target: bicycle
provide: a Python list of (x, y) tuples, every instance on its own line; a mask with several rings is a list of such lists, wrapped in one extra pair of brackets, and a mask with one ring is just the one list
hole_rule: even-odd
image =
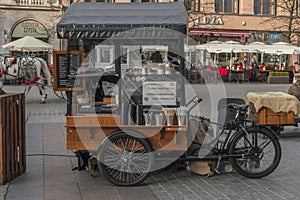
[[(261, 178), (267, 176), (275, 170), (280, 162), (281, 156), (281, 146), (277, 135), (269, 127), (259, 125), (247, 118), (248, 109), (249, 105), (239, 105), (234, 103), (230, 103), (227, 108), (237, 113), (234, 118), (235, 119), (229, 121), (222, 126), (220, 135), (216, 140), (201, 147), (212, 149), (211, 151), (213, 155), (208, 155), (202, 158), (190, 157), (182, 158), (183, 160), (196, 161), (212, 160), (217, 162), (214, 167), (214, 172), (218, 169), (220, 162), (225, 160), (229, 160), (233, 168), (240, 174), (249, 178)], [(208, 119), (202, 117), (198, 117), (198, 120), (203, 121)], [(214, 122), (209, 123), (221, 126), (221, 124)], [(225, 135), (225, 139), (221, 142), (220, 138)], [(213, 147), (209, 146), (214, 142), (216, 143)]]
[[(213, 169), (217, 170), (221, 161), (230, 161), (231, 165), (240, 175), (250, 178), (261, 178), (268, 175), (274, 171), (280, 162), (281, 156), (281, 147), (277, 136), (272, 130), (267, 127), (258, 125), (247, 119), (247, 115), (248, 105), (243, 105), (231, 104), (227, 107), (236, 111), (234, 119), (225, 124), (222, 129), (220, 135), (225, 135), (225, 140), (221, 141), (219, 136), (216, 143), (212, 148), (212, 153), (202, 157), (187, 155), (187, 151), (174, 162), (199, 161), (213, 161), (217, 166)], [(167, 151), (154, 151), (152, 144), (147, 138), (143, 138), (140, 133), (129, 130), (123, 130), (110, 135), (100, 146), (97, 154), (98, 165), (99, 169), (108, 180), (115, 185), (124, 186), (130, 186), (137, 185), (144, 181), (156, 162), (160, 160), (171, 160), (171, 153), (175, 150)], [(192, 119), (190, 112), (202, 99), (196, 97), (187, 104), (187, 106), (193, 102), (195, 102), (187, 112), (187, 117)], [(190, 125), (188, 124), (187, 136), (190, 137)], [(200, 121), (206, 119), (202, 117), (197, 117)]]

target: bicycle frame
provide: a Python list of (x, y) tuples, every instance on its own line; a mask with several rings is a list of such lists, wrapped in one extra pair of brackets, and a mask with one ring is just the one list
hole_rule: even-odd
[[(178, 160), (183, 161), (216, 161), (221, 162), (219, 161), (227, 160), (230, 158), (242, 158), (253, 156), (251, 155), (239, 154), (229, 155), (228, 152), (228, 147), (235, 135), (239, 134), (241, 131), (246, 135), (248, 135), (248, 133), (245, 126), (245, 122), (249, 122), (245, 119), (241, 121), (239, 121), (240, 110), (237, 110), (237, 115), (236, 113), (235, 119), (226, 124), (230, 124), (233, 128), (226, 129), (226, 126), (222, 124), (215, 122), (210, 122), (210, 123), (218, 126), (221, 127), (221, 132), (218, 137), (213, 143), (216, 145), (212, 146), (208, 146), (210, 147), (207, 149), (211, 149), (214, 153), (213, 155), (207, 155), (203, 157), (191, 156), (185, 155)], [(194, 99), (190, 100), (187, 104), (188, 107), (191, 103), (195, 103), (191, 107), (187, 112), (188, 122), (189, 122), (188, 127), (188, 144), (192, 144), (191, 143), (194, 138), (191, 138), (190, 129), (190, 120), (192, 117), (190, 113), (193, 108), (199, 103), (203, 100), (196, 97)], [(220, 137), (224, 134), (227, 134), (223, 143), (219, 141)], [(198, 117), (203, 119), (199, 119), (197, 120), (202, 121), (206, 118)], [(202, 147), (207, 148), (205, 144), (202, 144), (201, 148)], [(254, 127), (261, 128), (259, 127), (254, 124), (251, 125)], [(221, 144), (221, 146), (217, 148), (218, 144)], [(249, 144), (251, 143), (248, 140)]]

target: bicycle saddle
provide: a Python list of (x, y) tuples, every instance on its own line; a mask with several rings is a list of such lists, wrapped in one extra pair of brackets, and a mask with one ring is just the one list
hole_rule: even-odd
[(239, 104), (233, 103), (229, 103), (227, 106), (228, 109), (241, 110), (247, 110), (249, 106), (250, 105)]

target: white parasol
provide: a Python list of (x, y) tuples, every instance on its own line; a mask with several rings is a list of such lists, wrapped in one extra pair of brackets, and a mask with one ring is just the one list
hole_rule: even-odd
[(267, 45), (264, 47), (260, 49), (258, 49), (262, 52), (269, 54), (274, 54), (278, 55), (287, 54), (294, 54), (296, 53), (294, 48), (292, 46), (283, 44), (270, 44), (272, 45)]
[(6, 48), (10, 50), (11, 51), (31, 52), (44, 51), (48, 51), (53, 49), (53, 47), (49, 44), (33, 37), (29, 36), (26, 36), (22, 38), (11, 42), (2, 46), (2, 48)]
[(207, 48), (208, 52), (213, 53), (245, 53), (249, 52), (250, 53), (257, 52), (257, 50), (253, 48), (250, 47), (252, 46), (243, 45), (238, 42), (232, 41), (226, 41), (228, 42), (212, 45), (208, 46)]

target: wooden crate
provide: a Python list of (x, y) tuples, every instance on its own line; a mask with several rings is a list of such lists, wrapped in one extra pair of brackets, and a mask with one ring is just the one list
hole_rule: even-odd
[(276, 113), (269, 109), (264, 107), (259, 110), (259, 112), (256, 112), (256, 111), (253, 104), (250, 101), (250, 116), (249, 114), (250, 119), (251, 119), (255, 121), (259, 124), (264, 125), (290, 125), (295, 124), (294, 118), (294, 114), (293, 112), (285, 113), (287, 112), (282, 112)]
[(0, 161), (0, 186), (10, 181), (26, 171), (26, 138), (25, 107), (25, 98), (24, 94), (2, 94), (0, 97)]

